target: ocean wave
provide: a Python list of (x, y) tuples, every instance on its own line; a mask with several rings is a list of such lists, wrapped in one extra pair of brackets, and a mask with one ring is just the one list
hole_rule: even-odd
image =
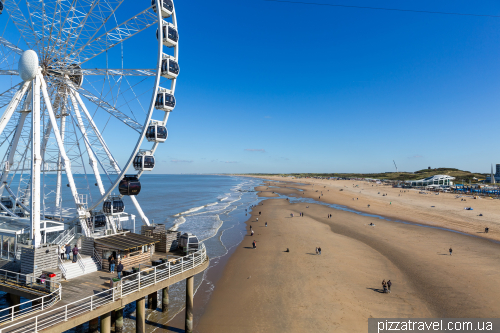
[(180, 225), (185, 223), (186, 221), (186, 219), (182, 216), (178, 218), (174, 221), (174, 225), (170, 228), (170, 230), (177, 231)]

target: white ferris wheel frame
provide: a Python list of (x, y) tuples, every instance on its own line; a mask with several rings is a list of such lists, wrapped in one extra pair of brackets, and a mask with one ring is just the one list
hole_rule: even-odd
[[(151, 123), (158, 91), (169, 91), (160, 87), (164, 46), (162, 4), (163, 0), (156, 0), (156, 18), (158, 38), (158, 47), (156, 71), (122, 69), (104, 70), (80, 69), (82, 75), (99, 75), (111, 73), (117, 75), (140, 75), (155, 76), (153, 92), (144, 122), (141, 126), (112, 106), (94, 96), (89, 92), (74, 85), (68, 77), (76, 71), (68, 68), (64, 74), (67, 86), (71, 88), (68, 95), (75, 114), (77, 125), (82, 135), (93, 174), (101, 196), (89, 207), (83, 202), (74, 182), (70, 161), (66, 153), (64, 142), (64, 132), (59, 131), (59, 127), (48, 91), (46, 82), (40, 67), (34, 80), (21, 83), (0, 119), (0, 135), (2, 134), (21, 101), (26, 97), (23, 110), (27, 110), (31, 103), (31, 162), (30, 203), (28, 207), (21, 203), (6, 183), (9, 172), (9, 165), (12, 165), (14, 156), (25, 119), (28, 112), (22, 112), (15, 133), (9, 146), (10, 150), (0, 178), (0, 194), (5, 188), (15, 200), (15, 204), (19, 204), (30, 213), (31, 237), (34, 247), (41, 244), (40, 224), (41, 220), (41, 170), (48, 138), (52, 132), (56, 140), (59, 151), (58, 184), (56, 198), (61, 196), (61, 180), (62, 168), (65, 171), (76, 208), (83, 235), (90, 236), (91, 232), (87, 225), (87, 220), (90, 212), (95, 210), (111, 195), (125, 175), (139, 152), (147, 131)], [(101, 107), (120, 120), (137, 131), (140, 135), (126, 163), (120, 168), (106, 144), (80, 95), (83, 94), (89, 99), (98, 101)], [(154, 6), (151, 6), (134, 17), (118, 25), (115, 31), (108, 32), (107, 36), (89, 40), (79, 48), (81, 54), (87, 52), (80, 64), (84, 63), (106, 50), (115, 46), (137, 33), (151, 26), (151, 24), (144, 24), (145, 28), (137, 29), (135, 33), (128, 35), (118, 32), (120, 26), (122, 30), (139, 22)], [(82, 118), (85, 117), (99, 140), (109, 161), (117, 175), (116, 179), (106, 188), (103, 184), (98, 167), (98, 162), (90, 144)], [(30, 36), (30, 29), (35, 33), (31, 25), (25, 18), (14, 0), (6, 0), (4, 6), (19, 31), (28, 31), (23, 37)], [(40, 130), (40, 107), (42, 97), (50, 120), (44, 134)], [(24, 51), (0, 36), (0, 44), (21, 56)], [(149, 221), (140, 206), (135, 196), (130, 197), (144, 224), (149, 225)], [(174, 2), (172, 1), (173, 10), (170, 16), (175, 30), (178, 31), (177, 21)], [(175, 61), (179, 62), (179, 41), (172, 46)], [(170, 79), (170, 94), (174, 96), (177, 77)], [(165, 111), (162, 120), (157, 122), (165, 127), (171, 111)], [(153, 156), (160, 142), (155, 141), (149, 151)], [(1, 75), (16, 75), (16, 71), (0, 70)], [(0, 202), (0, 207), (11, 216), (16, 215)], [(97, 39), (97, 43), (87, 51), (86, 47)], [(111, 221), (112, 231), (117, 232), (117, 225)], [(124, 0), (116, 0), (118, 4), (111, 13), (115, 11)], [(136, 178), (140, 178), (145, 170), (139, 170)], [(62, 122), (67, 117), (61, 117)], [(118, 37), (112, 33), (119, 33)]]

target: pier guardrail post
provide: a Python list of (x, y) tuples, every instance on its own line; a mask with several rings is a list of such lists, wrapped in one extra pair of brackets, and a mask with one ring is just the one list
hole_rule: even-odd
[(41, 300), (41, 310), (45, 309), (44, 308), (44, 297), (42, 297)]
[(90, 299), (90, 311), (93, 311), (93, 296), (91, 296)]
[(181, 273), (184, 272), (183, 262), (183, 258), (185, 257), (181, 257)]
[(168, 263), (168, 277), (169, 279), (171, 274), (170, 273), (171, 266), (169, 261)]
[(193, 269), (195, 268), (195, 259), (194, 252), (192, 255)]

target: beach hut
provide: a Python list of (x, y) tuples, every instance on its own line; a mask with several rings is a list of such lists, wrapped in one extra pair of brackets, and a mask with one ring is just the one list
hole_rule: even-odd
[(120, 259), (125, 269), (136, 267), (140, 264), (145, 264), (150, 265), (155, 248), (154, 244), (158, 242), (158, 241), (149, 237), (128, 232), (126, 233), (102, 237), (93, 239), (95, 249), (97, 253), (102, 259), (102, 270), (109, 270), (109, 264), (108, 259), (112, 254), (115, 259)]

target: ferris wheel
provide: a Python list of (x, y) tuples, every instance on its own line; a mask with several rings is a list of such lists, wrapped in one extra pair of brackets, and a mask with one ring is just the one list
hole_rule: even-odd
[[(142, 222), (150, 225), (136, 197), (141, 190), (140, 177), (146, 171), (151, 171), (155, 166), (154, 154), (159, 144), (167, 140), (166, 122), (176, 103), (174, 95), (179, 68), (178, 61), (178, 28), (173, 0), (144, 0), (124, 3), (124, 0), (0, 0), (0, 114), (0, 156), (1, 160), (0, 195), (0, 218), (5, 217), (29, 224), (32, 244), (36, 246), (47, 241), (47, 236), (55, 225), (78, 226), (85, 236), (118, 232), (133, 216), (125, 212), (123, 196), (129, 196)], [(119, 165), (117, 155), (126, 163)]]

